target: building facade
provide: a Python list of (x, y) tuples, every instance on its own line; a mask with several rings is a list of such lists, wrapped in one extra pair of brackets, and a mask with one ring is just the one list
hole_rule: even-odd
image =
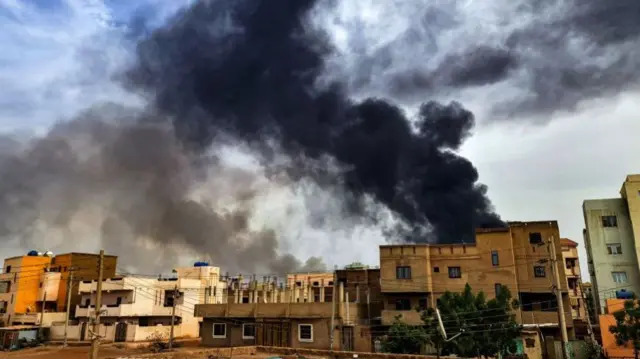
[[(41, 253), (32, 250), (28, 255), (4, 259), (3, 272), (0, 276), (0, 322), (6, 326), (17, 324), (38, 324), (42, 321), (45, 327), (56, 321), (64, 320), (67, 302), (67, 291), (74, 293), (72, 288), (68, 288), (68, 279), (72, 270), (78, 279), (97, 279), (98, 273), (99, 254), (71, 253), (54, 256), (51, 252)], [(113, 256), (104, 256), (104, 275), (113, 276), (115, 272), (117, 257)], [(71, 308), (74, 308), (79, 296), (72, 296)], [(77, 281), (73, 285), (77, 289)]]
[(640, 235), (640, 175), (629, 175), (621, 187), (621, 198), (587, 200), (583, 201), (583, 211), (585, 226), (583, 233), (587, 255), (589, 273), (591, 277), (595, 296), (596, 306), (599, 313), (604, 313), (606, 308), (605, 303), (606, 299), (615, 298), (617, 291), (626, 290), (640, 295), (640, 272), (638, 264), (638, 253), (640, 249), (636, 236)]
[(582, 320), (586, 319), (586, 305), (581, 280), (580, 264), (578, 254), (578, 243), (569, 239), (564, 238), (560, 241), (562, 249), (562, 254), (564, 261), (564, 269), (569, 293), (569, 297), (571, 305), (571, 310), (573, 318)]
[[(201, 303), (221, 303), (226, 282), (220, 281), (219, 268), (197, 263), (198, 266), (174, 269), (176, 275), (169, 278), (154, 278), (135, 276), (115, 277), (104, 280), (102, 284), (101, 323), (98, 330), (105, 341), (120, 342), (146, 341), (156, 337), (168, 338), (171, 328), (172, 315), (175, 313), (174, 338), (194, 338), (199, 336), (199, 321), (194, 315), (194, 305)], [(89, 340), (93, 319), (96, 313), (96, 301), (97, 281), (86, 280), (79, 283), (80, 302), (75, 309), (77, 322), (68, 328), (69, 340)], [(60, 324), (51, 327), (51, 339), (56, 340), (63, 339), (64, 327)]]
[(540, 327), (547, 335), (558, 336), (557, 300), (552, 290), (554, 279), (547, 242), (553, 237), (556, 251), (556, 259), (560, 276), (559, 286), (562, 296), (569, 335), (573, 334), (573, 325), (570, 302), (562, 255), (558, 225), (555, 221), (538, 222), (511, 222), (507, 228), (484, 229), (477, 231), (475, 244), (433, 245), (429, 244), (397, 245), (384, 245), (380, 247), (380, 274), (382, 303), (381, 325), (390, 326), (399, 315), (405, 323), (419, 325), (423, 323), (416, 308), (434, 308), (437, 300), (445, 291), (461, 292), (468, 283), (474, 292), (483, 291), (488, 298), (493, 298), (505, 285), (520, 303), (519, 309), (515, 312), (517, 321), (527, 327)]
[[(234, 298), (243, 297), (240, 292), (245, 285), (240, 284), (230, 288), (229, 302), (222, 304), (206, 304), (196, 305), (196, 316), (202, 318), (201, 340), (203, 345), (217, 347), (256, 345), (316, 349), (328, 349), (354, 351), (371, 351), (371, 335), (365, 322), (367, 313), (366, 307), (360, 303), (346, 302), (343, 283), (333, 285), (337, 295), (331, 297), (332, 301), (326, 301), (326, 288), (319, 286), (311, 290), (322, 294), (309, 296), (310, 301), (300, 301), (306, 288), (295, 285), (291, 286), (276, 283), (250, 290), (249, 302), (240, 302)], [(255, 284), (248, 283), (249, 288), (256, 288)], [(316, 297), (321, 301), (315, 302)]]

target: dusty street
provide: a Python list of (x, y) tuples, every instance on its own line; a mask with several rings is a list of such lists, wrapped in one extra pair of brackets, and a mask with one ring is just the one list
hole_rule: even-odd
[[(0, 352), (0, 359), (82, 359), (86, 359), (88, 356), (89, 346), (82, 346), (80, 347), (69, 347), (65, 348), (59, 347), (45, 347), (29, 349), (11, 352)], [(138, 349), (120, 349), (110, 346), (100, 347), (100, 358), (110, 358), (119, 356), (132, 355), (138, 353), (146, 353), (149, 351)]]

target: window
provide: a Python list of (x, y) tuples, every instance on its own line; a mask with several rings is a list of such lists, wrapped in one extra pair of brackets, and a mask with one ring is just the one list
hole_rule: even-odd
[(502, 289), (502, 285), (500, 283), (496, 283), (495, 286), (495, 294), (497, 298), (500, 294)]
[(529, 240), (530, 244), (539, 244), (543, 243), (541, 233), (537, 232), (531, 232), (533, 233), (529, 233)]
[(396, 268), (396, 278), (399, 279), (411, 279), (411, 267), (409, 266), (399, 266), (397, 267)]
[(314, 281), (313, 284), (314, 288), (315, 287), (319, 286), (319, 282), (318, 281)]
[(420, 298), (418, 301), (418, 308), (421, 310), (426, 310), (427, 308), (427, 299), (425, 298)]
[(244, 323), (242, 327), (243, 329), (243, 336), (242, 334), (243, 339), (254, 339), (255, 337), (255, 326), (254, 324)]
[(620, 284), (623, 283), (627, 283), (627, 276), (626, 272), (612, 272), (613, 281), (616, 283)]
[(498, 251), (492, 251), (491, 253), (492, 265), (494, 266), (498, 266), (499, 264), (499, 258)]
[(617, 255), (622, 254), (621, 244), (619, 243), (615, 243), (613, 244), (607, 244), (607, 248), (608, 254), (613, 255)]
[(396, 299), (395, 304), (395, 310), (409, 310), (413, 309), (411, 307), (410, 300), (406, 298), (402, 298), (400, 299)]
[(439, 267), (434, 267), (433, 270), (433, 272), (438, 273), (439, 273)]
[(448, 270), (449, 278), (461, 278), (461, 268), (459, 267), (448, 267)]
[(6, 273), (10, 273), (11, 271), (11, 267), (10, 265), (6, 267), (5, 272)]
[(301, 281), (297, 281), (295, 282), (296, 286), (301, 287), (302, 286), (302, 282)]
[(544, 266), (534, 266), (534, 276), (538, 278), (546, 277), (546, 270)]
[(212, 337), (215, 338), (226, 338), (226, 324), (224, 323), (214, 323), (213, 326), (213, 333)]
[(607, 216), (602, 216), (602, 223), (603, 227), (617, 227), (617, 217), (614, 215), (609, 215)]
[(313, 342), (313, 325), (309, 324), (299, 324), (298, 327), (298, 340), (301, 342)]

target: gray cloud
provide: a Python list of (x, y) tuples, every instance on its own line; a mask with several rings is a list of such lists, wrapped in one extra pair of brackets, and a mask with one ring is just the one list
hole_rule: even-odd
[[(347, 72), (343, 73), (354, 91), (382, 93), (398, 98), (434, 96), (455, 96), (469, 90), (485, 91), (487, 87), (502, 85), (501, 89), (513, 89), (512, 93), (493, 99), (487, 104), (494, 118), (511, 118), (526, 115), (548, 115), (557, 111), (574, 110), (581, 101), (613, 95), (637, 85), (640, 73), (640, 2), (629, 0), (610, 2), (568, 0), (548, 0), (532, 4), (520, 1), (500, 2), (495, 8), (483, 7), (476, 2), (468, 2), (466, 7), (442, 4), (421, 6), (415, 3), (414, 12), (419, 15), (408, 16), (410, 24), (397, 37), (381, 44), (357, 35), (355, 30), (350, 39), (361, 50), (352, 59)], [(344, 24), (347, 29), (355, 29), (357, 25)]]

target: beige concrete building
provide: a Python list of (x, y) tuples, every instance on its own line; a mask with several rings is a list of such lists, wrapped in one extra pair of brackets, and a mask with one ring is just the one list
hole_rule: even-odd
[[(296, 285), (295, 280), (292, 286), (274, 281), (264, 281), (260, 284), (254, 280), (245, 283), (236, 281), (230, 282), (228, 302), (224, 304), (202, 304), (196, 306), (196, 316), (203, 318), (201, 334), (202, 344), (207, 346), (222, 347), (253, 345), (315, 349), (328, 349), (354, 351), (371, 351), (372, 343), (369, 328), (366, 324), (368, 312), (364, 304), (346, 301), (345, 289), (342, 283), (335, 283), (333, 288), (319, 285), (313, 286)], [(337, 287), (337, 294), (335, 298), (327, 293)], [(302, 298), (309, 292), (306, 303)], [(329, 278), (319, 278), (318, 282)]]
[(422, 325), (420, 313), (414, 309), (434, 307), (437, 299), (446, 291), (461, 292), (468, 283), (474, 292), (483, 291), (488, 298), (493, 298), (505, 285), (511, 292), (513, 297), (519, 299), (521, 304), (516, 313), (516, 320), (527, 328), (540, 328), (544, 335), (559, 336), (556, 295), (552, 292), (553, 270), (549, 260), (550, 256), (546, 243), (551, 237), (555, 238), (556, 258), (560, 276), (560, 288), (565, 311), (565, 316), (570, 337), (574, 336), (569, 294), (562, 255), (558, 225), (556, 221), (541, 221), (537, 222), (510, 222), (508, 228), (481, 229), (476, 231), (476, 240), (474, 244), (440, 244), (386, 245), (380, 246), (381, 293), (383, 298), (381, 325), (391, 325), (398, 315), (408, 324)]
[(640, 200), (640, 175), (628, 175), (620, 190), (621, 198), (585, 200), (583, 204), (583, 211), (585, 226), (583, 233), (588, 259), (588, 267), (595, 294), (596, 307), (600, 313), (605, 313), (605, 299), (616, 298), (616, 291), (627, 290), (640, 295), (640, 272), (638, 264), (638, 254), (640, 250)]
[[(194, 316), (194, 306), (201, 303), (222, 303), (227, 282), (221, 281), (219, 267), (200, 266), (174, 269), (176, 276), (168, 278), (155, 278), (131, 276), (109, 278), (102, 283), (101, 323), (98, 331), (105, 341), (122, 342), (150, 340), (154, 335), (168, 338), (171, 326), (171, 320), (174, 301), (176, 306), (174, 334), (176, 338), (194, 338), (199, 336), (200, 325), (199, 319)], [(89, 340), (92, 321), (96, 312), (96, 299), (97, 281), (82, 281), (79, 285), (80, 303), (76, 309), (76, 318), (78, 322), (70, 326), (68, 330), (69, 340)], [(51, 340), (61, 340), (64, 336), (64, 326), (60, 324), (51, 327)]]
[(581, 279), (580, 264), (578, 254), (578, 243), (569, 239), (563, 238), (561, 240), (562, 254), (564, 261), (565, 276), (566, 276), (572, 315), (574, 319), (585, 319), (586, 315), (586, 306), (581, 288)]

